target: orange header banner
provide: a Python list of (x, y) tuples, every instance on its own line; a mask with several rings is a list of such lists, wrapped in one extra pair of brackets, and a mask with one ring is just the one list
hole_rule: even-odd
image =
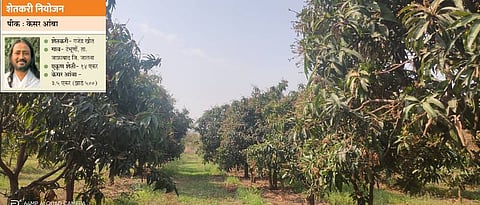
[(106, 0), (2, 0), (2, 16), (106, 16)]

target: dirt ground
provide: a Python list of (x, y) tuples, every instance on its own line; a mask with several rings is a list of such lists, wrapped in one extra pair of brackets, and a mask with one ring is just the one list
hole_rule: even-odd
[(112, 199), (117, 198), (121, 195), (124, 194), (129, 194), (134, 192), (133, 188), (135, 184), (146, 183), (145, 181), (141, 183), (141, 180), (137, 178), (115, 178), (115, 184), (113, 185), (105, 185), (105, 186), (102, 190), (102, 191), (106, 198)]
[[(268, 190), (268, 181), (264, 180), (259, 180), (255, 183), (251, 183), (248, 179), (241, 179), (241, 185), (245, 187), (251, 187), (261, 191), (263, 197), (267, 204), (278, 205), (299, 205), (306, 204), (306, 200), (302, 195), (287, 189), (273, 190)], [(141, 183), (139, 179), (122, 178), (120, 179), (116, 179), (115, 185), (106, 187), (102, 190), (107, 198), (115, 198), (121, 195), (122, 193), (127, 194), (133, 192), (132, 187), (137, 183)], [(231, 192), (235, 192), (238, 187), (224, 183), (225, 189)]]
[[(240, 179), (242, 186), (247, 187), (251, 187), (261, 191), (262, 197), (268, 204), (277, 205), (301, 205), (308, 204), (305, 197), (300, 193), (295, 193), (290, 189), (286, 188), (282, 189), (280, 186), (278, 190), (269, 190), (268, 180), (261, 179), (257, 179), (255, 183), (253, 183), (248, 179), (243, 178), (243, 172), (233, 172), (228, 175), (237, 177)], [(322, 205), (326, 203), (316, 202), (317, 205)]]

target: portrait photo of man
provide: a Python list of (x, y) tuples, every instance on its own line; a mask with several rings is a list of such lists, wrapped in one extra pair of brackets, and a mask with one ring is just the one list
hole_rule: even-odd
[[(34, 41), (38, 44), (39, 38), (30, 38), (27, 40), (26, 38), (16, 39), (6, 39), (6, 46), (9, 46), (8, 50), (7, 61), (7, 67), (4, 82), (7, 88), (37, 88), (40, 84), (40, 72), (36, 64), (38, 60), (34, 47), (30, 41)], [(39, 49), (37, 46), (37, 50)]]

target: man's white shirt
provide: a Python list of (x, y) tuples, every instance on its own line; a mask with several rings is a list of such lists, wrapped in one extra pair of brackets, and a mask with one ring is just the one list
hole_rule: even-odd
[[(29, 69), (23, 80), (20, 80), (15, 73), (13, 75), (12, 88), (27, 88), (38, 87), (40, 83), (40, 80), (37, 78), (35, 76)], [(6, 73), (5, 76), (6, 87), (9, 88), (11, 87), (8, 84), (8, 77), (10, 74), (11, 73)]]

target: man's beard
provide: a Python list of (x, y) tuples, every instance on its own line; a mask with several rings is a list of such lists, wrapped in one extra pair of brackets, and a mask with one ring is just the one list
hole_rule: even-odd
[(28, 65), (26, 61), (21, 61), (24, 62), (24, 66), (18, 66), (20, 67), (15, 66), (15, 70), (16, 70), (20, 71), (25, 72), (30, 68), (30, 64), (29, 63)]

